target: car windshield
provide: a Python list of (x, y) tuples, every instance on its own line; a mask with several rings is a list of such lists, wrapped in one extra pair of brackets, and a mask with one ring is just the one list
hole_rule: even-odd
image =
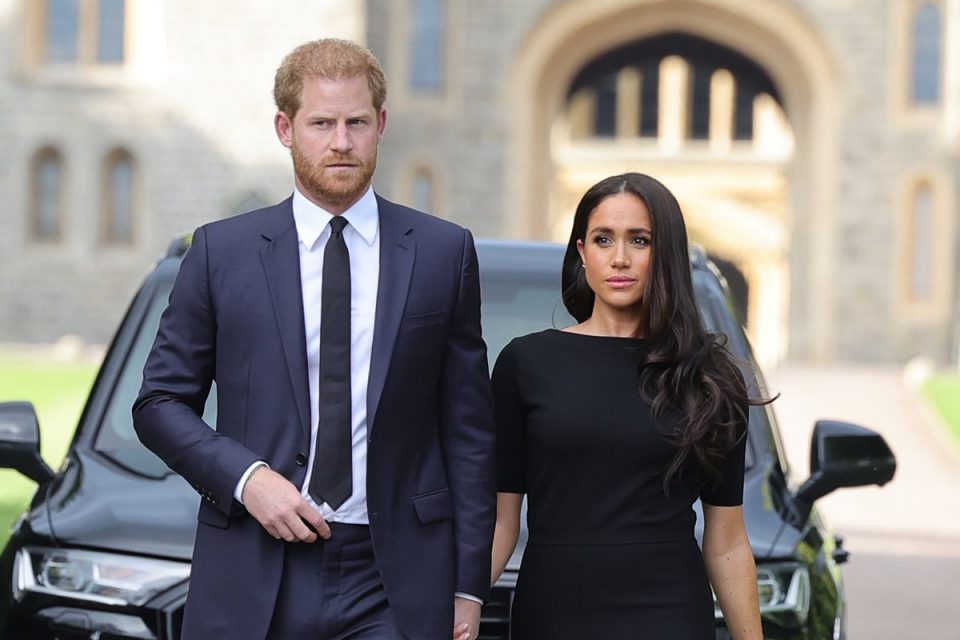
[(523, 281), (492, 276), (483, 279), (481, 286), (483, 335), (488, 348), (489, 364), (492, 368), (501, 349), (514, 338), (548, 328), (562, 328), (576, 323), (563, 306), (556, 281), (532, 279)]
[[(160, 477), (172, 473), (164, 462), (141, 444), (133, 428), (131, 410), (141, 386), (143, 369), (158, 330), (161, 315), (167, 304), (172, 284), (167, 282), (154, 289), (146, 312), (143, 316), (135, 337), (125, 358), (114, 388), (109, 395), (110, 400), (94, 445), (95, 449), (115, 462), (135, 472), (152, 477)], [(216, 391), (214, 387), (210, 394), (202, 417), (208, 425), (214, 425), (216, 420)]]
[[(163, 477), (171, 472), (163, 462), (140, 443), (133, 429), (131, 411), (142, 381), (142, 370), (158, 329), (161, 314), (166, 306), (172, 283), (167, 281), (154, 288), (147, 308), (126, 356), (121, 358), (123, 365), (112, 392), (108, 392), (109, 402), (94, 444), (95, 449), (115, 462), (135, 472), (152, 477)], [(575, 323), (561, 302), (557, 277), (539, 274), (493, 273), (481, 271), (482, 320), (484, 337), (487, 344), (491, 369), (500, 351), (512, 338), (548, 328), (562, 328)], [(204, 421), (211, 426), (216, 423), (216, 389), (214, 384), (207, 402), (203, 416)], [(709, 304), (701, 304), (704, 321), (708, 329), (722, 332), (722, 325)], [(747, 468), (753, 465), (753, 455), (748, 446)], [(697, 295), (701, 302), (708, 296)]]

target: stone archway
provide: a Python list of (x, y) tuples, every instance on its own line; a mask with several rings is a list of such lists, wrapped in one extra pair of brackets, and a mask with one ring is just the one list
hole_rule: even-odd
[[(683, 31), (736, 50), (762, 66), (779, 86), (784, 110), (795, 135), (795, 152), (786, 174), (789, 181), (784, 249), (791, 271), (768, 276), (757, 292), (783, 297), (782, 309), (789, 310), (789, 354), (798, 358), (828, 360), (833, 351), (831, 278), (834, 247), (838, 152), (836, 143), (838, 71), (825, 44), (802, 14), (783, 0), (770, 0), (761, 12), (751, 0), (599, 0), (588, 3), (563, 3), (546, 12), (520, 46), (512, 69), (505, 112), (511, 114), (510, 150), (506, 169), (507, 199), (513, 211), (512, 226), (504, 231), (515, 237), (549, 238), (542, 212), (568, 205), (556, 201), (551, 150), (551, 127), (565, 104), (565, 93), (582, 64), (621, 44), (668, 31)], [(783, 348), (777, 348), (771, 360), (783, 355)]]

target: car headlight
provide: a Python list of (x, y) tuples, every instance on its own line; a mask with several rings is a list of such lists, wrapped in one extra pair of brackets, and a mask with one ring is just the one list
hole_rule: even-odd
[[(811, 586), (809, 572), (803, 564), (792, 562), (783, 563), (764, 563), (757, 566), (757, 583), (761, 616), (769, 618), (784, 627), (798, 627), (806, 622), (810, 608)], [(716, 619), (722, 619), (722, 613), (714, 597)]]
[(112, 605), (140, 605), (190, 576), (190, 565), (186, 563), (166, 561), (107, 553), (76, 550), (29, 547), (19, 550), (15, 558), (13, 593), (18, 601), (28, 592), (42, 593)]

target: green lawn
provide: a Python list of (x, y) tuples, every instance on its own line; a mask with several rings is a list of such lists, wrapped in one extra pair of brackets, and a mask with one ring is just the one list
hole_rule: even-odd
[(960, 375), (947, 375), (943, 374), (934, 376), (925, 382), (922, 388), (923, 393), (931, 402), (958, 441), (960, 441)]
[[(0, 351), (0, 401), (31, 401), (37, 412), (41, 429), (41, 453), (48, 465), (55, 469), (59, 467), (68, 447), (97, 369), (96, 364), (70, 364), (13, 356)], [(0, 469), (0, 549), (6, 543), (11, 524), (28, 503), (36, 488), (34, 483), (13, 470)]]

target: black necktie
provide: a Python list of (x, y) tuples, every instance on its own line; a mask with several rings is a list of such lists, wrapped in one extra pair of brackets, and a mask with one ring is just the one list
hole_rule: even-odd
[(309, 492), (316, 502), (325, 502), (336, 511), (352, 494), (352, 451), (350, 327), (351, 294), (349, 255), (342, 232), (348, 221), (335, 215), (330, 222), (331, 235), (325, 247), (322, 278), (319, 380), (319, 420)]

